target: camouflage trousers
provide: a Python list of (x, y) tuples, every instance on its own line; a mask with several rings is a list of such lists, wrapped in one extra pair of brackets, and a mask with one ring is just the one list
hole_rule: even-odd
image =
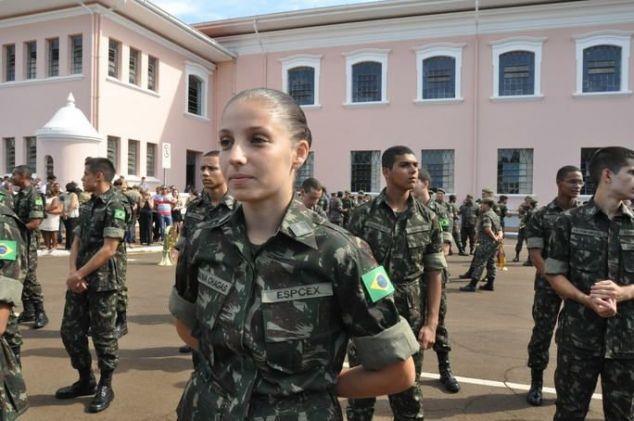
[(12, 311), (10, 314), (6, 330), (3, 336), (7, 343), (14, 353), (19, 353), (23, 343), (23, 339), (21, 334), (19, 330), (18, 318)]
[(528, 347), (528, 367), (534, 369), (543, 371), (547, 367), (549, 360), (549, 349), (562, 301), (560, 297), (551, 289), (547, 287), (535, 289), (534, 300), (532, 311), (534, 325)]
[(464, 252), (464, 247), (462, 242), (461, 237), (460, 231), (457, 223), (454, 222), (452, 230), (452, 236), (456, 245), (457, 249), (458, 247), (459, 252)]
[(27, 308), (32, 309), (34, 306), (43, 304), (43, 297), (41, 285), (37, 279), (37, 270), (38, 258), (37, 253), (38, 245), (37, 232), (28, 232), (28, 248), (27, 271), (22, 292), (22, 301), (26, 310)]
[(67, 292), (61, 328), (61, 336), (66, 350), (70, 357), (72, 367), (79, 370), (92, 368), (92, 358), (89, 350), (87, 333), (90, 326), (94, 346), (97, 354), (100, 371), (112, 371), (116, 368), (118, 361), (118, 342), (115, 336), (115, 329), (117, 302), (117, 291), (109, 291), (97, 292), (90, 290), (78, 295), (69, 290)]
[(17, 419), (28, 407), (26, 388), (20, 367), (11, 349), (4, 338), (0, 338), (0, 375), (2, 379), (0, 383), (0, 420), (5, 421), (12, 421)]
[[(413, 354), (416, 376), (416, 382), (414, 386), (397, 394), (389, 395), (389, 400), (395, 421), (424, 420), (422, 398), (422, 386), (420, 378), (423, 361), (423, 351)], [(403, 284), (395, 283), (395, 289), (394, 300), (400, 315), (407, 320), (417, 338), (423, 321), (423, 296), (419, 280)], [(349, 399), (346, 411), (348, 421), (369, 421), (373, 417), (376, 398), (367, 398), (365, 399)], [(359, 364), (354, 346), (350, 346), (348, 352), (348, 359), (351, 367)]]
[[(444, 269), (442, 273), (441, 294), (437, 329), (436, 330), (436, 339), (433, 348), (436, 353), (447, 353), (451, 351), (451, 347), (449, 343), (448, 335), (448, 331), (445, 324), (445, 319), (447, 311), (447, 303), (446, 284), (448, 280), (448, 270)], [(427, 299), (427, 295), (426, 282), (421, 286), (422, 304), (421, 303), (423, 317), (427, 314), (426, 307)]]
[(491, 241), (480, 242), (476, 249), (468, 272), (472, 279), (480, 280), (486, 266), (487, 280), (494, 280), (496, 276), (496, 271), (495, 258), (498, 247), (498, 243)]
[(517, 240), (515, 247), (515, 251), (518, 256), (520, 254), (523, 247), (523, 244), (526, 238), (525, 236), (526, 232), (526, 227), (522, 227), (518, 229)]
[(466, 252), (467, 242), (469, 242), (469, 247), (471, 252), (476, 249), (475, 240), (475, 227), (471, 226), (461, 226), (461, 240), (463, 248)]
[(634, 421), (634, 359), (609, 359), (588, 355), (581, 350), (567, 348), (559, 346), (557, 357), (557, 366), (555, 374), (555, 383), (557, 394), (555, 421), (581, 421), (585, 419), (588, 410), (591, 397), (594, 392), (599, 375), (601, 376), (604, 418), (608, 421)]

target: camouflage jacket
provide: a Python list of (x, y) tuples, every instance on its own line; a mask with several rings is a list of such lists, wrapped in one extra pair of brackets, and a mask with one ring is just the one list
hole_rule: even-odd
[[(591, 200), (584, 205), (565, 212), (556, 220), (549, 242), (548, 258), (546, 262), (546, 275), (563, 275), (582, 293), (589, 294), (592, 285), (598, 281), (608, 279), (625, 286), (634, 284), (634, 214), (626, 206), (621, 205), (620, 213), (611, 220)], [(618, 315), (608, 318), (601, 318), (591, 309), (573, 300), (566, 299), (559, 317), (556, 339), (559, 346), (587, 351), (590, 355), (608, 358), (619, 358), (634, 359), (634, 300), (625, 301), (618, 304)]]
[(31, 185), (20, 190), (14, 199), (14, 210), (17, 215), (25, 224), (34, 219), (42, 219), (45, 217), (44, 210), (44, 201), (41, 195), (34, 186)]
[(407, 358), (419, 349), (410, 327), (398, 314), (391, 295), (377, 300), (371, 299), (371, 288), (364, 278), (378, 266), (365, 243), (306, 208), (298, 201), (292, 201), (276, 234), (263, 245), (254, 246), (249, 243), (241, 206), (221, 221), (211, 221), (201, 224), (193, 235), (191, 243), (191, 265), (186, 274), (198, 287), (189, 289), (196, 295), (181, 296), (174, 289), (170, 298), (170, 310), (175, 317), (194, 329), (205, 362), (198, 371), (208, 385), (200, 390), (195, 388), (196, 380), (192, 379), (185, 391), (179, 409), (179, 418), (199, 420), (233, 420), (249, 418), (296, 420), (305, 419), (340, 419), (339, 406), (333, 393), (345, 356), (347, 343), (350, 337), (360, 351), (361, 364), (368, 369), (374, 370)]
[(0, 281), (0, 303), (16, 306), (20, 306), (22, 286), (26, 275), (27, 263), (28, 247), (25, 236), (26, 228), (23, 223), (13, 211), (13, 210), (3, 204), (0, 204), (0, 271), (2, 278)]
[(501, 226), (499, 217), (492, 208), (487, 211), (478, 218), (476, 234), (479, 242), (483, 244), (488, 244), (493, 243), (493, 239), (489, 238), (491, 237), (485, 233), (485, 228), (491, 228), (494, 234), (501, 231)]
[(459, 212), (459, 208), (457, 204), (456, 203), (448, 202), (448, 206), (450, 210), (450, 212), (451, 218), (454, 223), (454, 224), (458, 222), (460, 216)]
[(329, 212), (328, 216), (331, 222), (340, 223), (343, 221), (343, 213), (344, 215), (342, 199), (337, 197), (334, 198), (331, 198)]
[[(548, 205), (544, 206), (533, 212), (526, 228), (527, 247), (530, 249), (534, 248), (541, 249), (541, 254), (544, 261), (548, 258), (548, 242), (556, 220), (563, 211), (563, 209), (557, 205), (556, 200), (552, 200)], [(536, 274), (535, 281), (535, 289), (547, 289), (552, 291), (550, 285), (545, 278)]]
[(184, 217), (184, 221), (181, 230), (179, 239), (175, 247), (178, 250), (180, 250), (184, 241), (187, 241), (188, 236), (194, 231), (197, 224), (206, 221), (221, 218), (232, 211), (235, 206), (235, 201), (230, 195), (226, 194), (218, 205), (213, 206), (211, 198), (207, 192), (203, 190), (202, 194), (188, 203)]
[(432, 211), (410, 196), (407, 210), (399, 215), (395, 214), (388, 204), (383, 190), (376, 198), (358, 207), (353, 211), (348, 227), (350, 232), (368, 242), (377, 261), (384, 266), (394, 283), (410, 282), (421, 278), (425, 269), (432, 270), (440, 270), (446, 267), (446, 262), (442, 252), (442, 235), (437, 216)]
[(94, 291), (109, 291), (118, 289), (121, 282), (125, 277), (126, 259), (126, 246), (123, 240), (127, 224), (131, 216), (130, 208), (127, 200), (123, 194), (111, 187), (107, 192), (100, 195), (93, 195), (89, 201), (80, 206), (80, 213), (77, 227), (74, 232), (79, 240), (79, 248), (76, 263), (77, 270), (87, 263), (103, 246), (105, 237), (120, 240), (115, 255), (105, 264), (86, 277), (90, 289)]
[(453, 228), (453, 220), (452, 211), (449, 203), (445, 202), (439, 202), (433, 199), (429, 199), (431, 200), (425, 205), (429, 208), (437, 215), (439, 224), (443, 232), (451, 232)]
[(13, 211), (14, 209), (14, 202), (13, 193), (3, 188), (0, 188), (0, 203), (1, 203), (8, 207)]
[(477, 210), (476, 206), (472, 203), (468, 205), (466, 204), (460, 205), (459, 212), (461, 220), (461, 227), (475, 227), (477, 219), (477, 214), (476, 210)]
[(323, 208), (321, 207), (319, 203), (317, 203), (311, 208), (309, 209), (316, 213), (322, 217), (327, 219), (327, 215)]
[(533, 207), (527, 206), (526, 206), (522, 204), (518, 210), (518, 214), (520, 219), (520, 222), (519, 229), (525, 229), (529, 222), (531, 218), (531, 216), (534, 211)]

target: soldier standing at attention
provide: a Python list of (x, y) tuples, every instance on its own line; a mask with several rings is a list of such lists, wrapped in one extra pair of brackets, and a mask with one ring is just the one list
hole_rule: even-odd
[[(188, 256), (186, 248), (197, 225), (205, 221), (222, 218), (228, 214), (234, 209), (235, 203), (234, 199), (227, 194), (228, 188), (220, 167), (219, 151), (213, 150), (203, 155), (200, 169), (203, 188), (202, 194), (188, 203), (178, 241), (174, 248), (179, 251), (177, 263), (177, 272), (183, 272), (183, 275), (177, 275), (175, 279), (186, 279), (185, 274), (189, 267)], [(179, 348), (179, 352), (186, 353), (193, 351), (189, 345), (185, 345)], [(177, 289), (184, 293), (185, 285), (176, 285)], [(194, 361), (198, 357), (194, 356)]]
[(534, 301), (532, 311), (534, 326), (528, 348), (528, 365), (531, 369), (531, 387), (527, 395), (527, 402), (534, 406), (542, 405), (543, 372), (548, 364), (550, 343), (557, 320), (561, 304), (561, 299), (553, 290), (544, 277), (544, 263), (548, 256), (548, 246), (547, 242), (553, 229), (555, 221), (561, 213), (578, 205), (577, 199), (583, 186), (583, 178), (579, 168), (572, 166), (565, 166), (557, 171), (556, 180), (558, 191), (558, 195), (552, 202), (534, 212), (526, 229), (527, 245), (531, 259), (536, 269), (534, 291)]
[(499, 198), (497, 205), (499, 212), (500, 224), (503, 232), (505, 229), (505, 219), (508, 214), (508, 205), (507, 207), (508, 197), (505, 195), (500, 195)]
[[(304, 113), (289, 95), (274, 90), (259, 88), (244, 91), (233, 97), (225, 107), (220, 124), (220, 162), (231, 193), (241, 205), (224, 219), (201, 223), (191, 238), (192, 256), (184, 296), (175, 288), (170, 298), (170, 310), (176, 318), (176, 328), (182, 339), (200, 352), (202, 359), (185, 388), (177, 410), (179, 421), (271, 419), (318, 421), (344, 420), (336, 396), (357, 398), (396, 393), (411, 386), (415, 382), (412, 356), (420, 348), (406, 321), (400, 318), (392, 297), (394, 289), (385, 271), (372, 257), (367, 244), (307, 209), (293, 198), (293, 183), (297, 171), (308, 157), (312, 137)], [(342, 371), (346, 345), (350, 337), (360, 350), (361, 366)]]
[(27, 165), (19, 165), (12, 171), (13, 183), (20, 188), (20, 192), (16, 195), (14, 202), (15, 212), (25, 225), (27, 229), (26, 234), (26, 240), (28, 244), (28, 263), (27, 272), (22, 293), (22, 299), (24, 310), (19, 319), (19, 323), (34, 322), (33, 328), (38, 329), (47, 325), (49, 320), (44, 310), (42, 288), (37, 279), (37, 267), (38, 259), (37, 255), (38, 243), (37, 230), (44, 216), (44, 202), (42, 196), (32, 184), (31, 177), (31, 171)]
[(476, 248), (475, 241), (475, 228), (477, 219), (476, 210), (473, 200), (473, 196), (467, 195), (459, 209), (459, 211), (461, 222), (461, 238), (464, 252), (466, 252), (467, 240), (469, 243), (470, 255), (473, 255)]
[(0, 202), (0, 273), (2, 277), (0, 281), (0, 342), (0, 370), (3, 375), (3, 380), (0, 384), (0, 419), (4, 421), (14, 421), (28, 408), (25, 386), (20, 366), (20, 346), (22, 342), (17, 320), (13, 310), (21, 304), (21, 294), (28, 263), (28, 245), (24, 239), (25, 226), (12, 209)]
[[(382, 157), (382, 170), (387, 186), (375, 199), (356, 208), (352, 214), (348, 228), (350, 232), (368, 242), (377, 261), (384, 266), (396, 289), (394, 297), (399, 312), (409, 323), (410, 328), (418, 337), (423, 349), (430, 349), (435, 343), (438, 323), (441, 292), (441, 271), (447, 267), (442, 250), (442, 234), (437, 216), (412, 196), (411, 191), (415, 187), (418, 175), (418, 162), (411, 149), (404, 146), (393, 146), (384, 151)], [(419, 352), (414, 357), (416, 372), (416, 384), (403, 392), (389, 395), (389, 400), (395, 420), (423, 419), (422, 388), (419, 377), (422, 370), (423, 353)], [(363, 399), (349, 399), (347, 411), (348, 421), (371, 420), (374, 412), (375, 398)], [(351, 347), (349, 358), (352, 366), (357, 362), (357, 356), (367, 351), (359, 345)]]
[[(524, 201), (518, 209), (518, 214), (520, 218), (520, 222), (515, 249), (516, 254), (512, 262), (519, 262), (519, 256), (522, 250), (523, 244), (526, 239), (526, 228), (530, 219), (537, 202), (530, 196), (526, 196)], [(531, 266), (529, 257), (525, 263), (524, 261), (524, 266)]]
[(549, 253), (545, 267), (546, 278), (553, 288), (565, 301), (560, 313), (557, 334), (557, 366), (555, 374), (555, 385), (557, 393), (555, 420), (577, 421), (585, 419), (599, 375), (601, 379), (605, 420), (634, 420), (634, 213), (624, 205), (623, 201), (634, 197), (634, 151), (623, 147), (608, 147), (597, 150), (589, 164), (589, 174), (597, 189), (592, 199), (584, 205), (564, 212), (556, 221), (549, 242)]
[(487, 283), (478, 289), (493, 291), (496, 274), (495, 257), (499, 243), (503, 238), (503, 234), (498, 215), (492, 210), (495, 204), (494, 199), (482, 199), (480, 206), (480, 215), (478, 219), (478, 227), (477, 232), (478, 244), (469, 269), (466, 274), (460, 276), (461, 279), (471, 279), (469, 284), (460, 288), (461, 291), (472, 292), (476, 292), (476, 286), (480, 280), (486, 266), (487, 273)]
[(323, 217), (328, 218), (325, 212), (318, 202), (322, 196), (323, 191), (323, 187), (319, 181), (315, 178), (310, 177), (304, 180), (302, 184), (302, 201), (305, 207), (313, 211)]
[[(447, 300), (446, 287), (449, 277), (447, 268), (444, 268), (442, 272), (441, 295), (439, 311), (438, 324), (436, 331), (436, 339), (433, 348), (436, 353), (438, 361), (438, 368), (440, 376), (440, 381), (448, 392), (453, 393), (457, 393), (460, 389), (460, 385), (452, 371), (449, 358), (449, 353), (451, 350), (448, 337), (448, 331), (445, 325), (445, 320), (448, 307)], [(427, 205), (433, 212), (437, 207), (438, 203), (432, 199), (429, 190), (429, 186), (431, 183), (431, 177), (426, 169), (420, 169), (417, 182), (412, 192), (413, 196), (422, 203)], [(426, 283), (422, 284), (423, 296), (426, 296)]]
[[(130, 213), (126, 199), (111, 184), (115, 171), (113, 164), (107, 158), (87, 158), (82, 179), (84, 190), (93, 193), (91, 200), (81, 207), (78, 225), (70, 254), (66, 298), (61, 328), (61, 336), (66, 350), (70, 356), (72, 367), (79, 371), (79, 380), (70, 386), (59, 389), (54, 396), (58, 399), (68, 399), (95, 394), (88, 408), (89, 412), (99, 412), (105, 410), (113, 400), (112, 377), (118, 362), (118, 342), (115, 334), (118, 294), (123, 267), (126, 256), (124, 237)], [(92, 360), (88, 345), (87, 333), (90, 327), (101, 376), (97, 386), (92, 370)]]
[[(459, 208), (457, 205), (457, 196), (453, 194), (449, 196), (449, 200), (448, 204), (451, 212), (452, 222), (452, 237), (456, 245), (461, 256), (466, 256), (466, 255), (461, 238), (459, 224), (460, 217), (459, 216)], [(450, 247), (449, 255), (452, 255), (454, 253)]]

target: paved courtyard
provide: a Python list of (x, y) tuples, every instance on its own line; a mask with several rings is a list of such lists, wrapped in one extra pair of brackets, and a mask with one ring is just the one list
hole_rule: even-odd
[[(173, 267), (159, 267), (160, 254), (155, 253), (130, 255), (128, 269), (128, 284), (130, 292), (129, 321), (130, 333), (120, 341), (121, 362), (114, 378), (116, 400), (105, 413), (93, 415), (83, 413), (90, 398), (67, 401), (54, 400), (55, 390), (76, 380), (76, 373), (71, 367), (59, 335), (67, 268), (67, 257), (41, 256), (38, 273), (45, 291), (46, 309), (52, 322), (45, 329), (37, 331), (24, 327), (23, 363), (31, 407), (22, 419), (26, 421), (83, 420), (176, 420), (174, 410), (191, 369), (190, 357), (178, 353), (177, 349), (180, 344), (167, 311), (167, 299), (173, 280)], [(539, 408), (528, 407), (523, 398), (531, 378), (526, 366), (526, 347), (532, 325), (531, 313), (533, 269), (511, 264), (508, 271), (500, 273), (495, 292), (461, 293), (457, 289), (465, 283), (454, 279), (467, 268), (469, 258), (453, 256), (449, 258), (452, 281), (448, 286), (449, 300), (448, 326), (453, 351), (451, 355), (455, 373), (462, 379), (462, 391), (454, 395), (443, 392), (433, 377), (438, 371), (434, 352), (426, 352), (424, 367), (424, 401), (427, 419), (464, 420), (549, 420), (554, 412), (554, 393), (545, 393), (545, 405)], [(377, 405), (376, 420), (391, 420), (387, 399), (381, 397)], [(589, 420), (602, 420), (601, 401), (599, 396), (592, 401)], [(545, 387), (553, 387), (553, 366), (545, 374)], [(555, 346), (551, 350), (551, 361), (555, 360)], [(510, 246), (506, 255), (512, 255)]]

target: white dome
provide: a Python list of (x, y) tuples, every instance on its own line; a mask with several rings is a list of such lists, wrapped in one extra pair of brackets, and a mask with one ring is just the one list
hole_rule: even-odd
[(48, 123), (36, 132), (36, 136), (43, 140), (61, 140), (99, 142), (103, 140), (102, 136), (98, 133), (88, 120), (80, 109), (76, 108), (74, 96), (71, 92), (68, 97), (66, 105), (58, 110)]

